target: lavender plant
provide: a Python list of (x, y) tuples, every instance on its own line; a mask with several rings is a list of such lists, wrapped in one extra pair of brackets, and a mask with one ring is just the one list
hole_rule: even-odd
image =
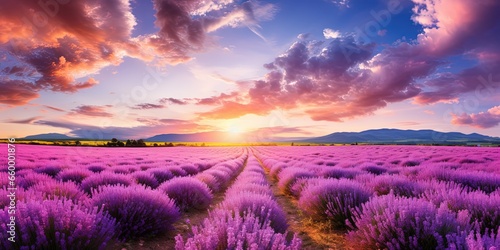
[(116, 186), (108, 186), (100, 187), (96, 190), (93, 190), (92, 199), (92, 204), (102, 210), (106, 212), (112, 217), (116, 219), (117, 225), (117, 234), (120, 239), (129, 239), (144, 236), (151, 236), (166, 232), (173, 229), (172, 225), (180, 216), (180, 212), (172, 200), (160, 192), (138, 185), (128, 187), (120, 185)]
[(175, 201), (175, 203), (181, 210), (186, 211), (194, 209), (200, 210), (205, 209), (209, 206), (212, 201), (213, 197), (211, 191), (206, 184), (199, 180), (193, 177), (178, 177), (164, 183), (157, 188), (165, 193), (169, 197)]
[(10, 215), (7, 208), (0, 212), (0, 237), (2, 237), (0, 244), (0, 249), (105, 249), (115, 236), (115, 220), (106, 214), (96, 208), (90, 209), (74, 203), (70, 200), (62, 199), (39, 201), (35, 200), (18, 203), (16, 212), (15, 243), (6, 239), (11, 236), (7, 232), (12, 229), (7, 225), (10, 221)]

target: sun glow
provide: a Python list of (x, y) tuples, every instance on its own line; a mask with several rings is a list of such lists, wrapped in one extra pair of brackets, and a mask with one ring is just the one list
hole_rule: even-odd
[(232, 134), (234, 135), (238, 135), (242, 133), (243, 133), (243, 129), (240, 126), (236, 125), (233, 125), (229, 126), (229, 127), (227, 131)]

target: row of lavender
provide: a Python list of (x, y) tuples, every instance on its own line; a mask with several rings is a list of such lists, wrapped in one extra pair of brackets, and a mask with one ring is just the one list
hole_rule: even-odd
[(260, 164), (252, 155), (248, 157), (246, 166), (234, 183), (225, 193), (225, 199), (214, 210), (210, 211), (208, 216), (201, 225), (192, 226), (192, 236), (185, 240), (180, 234), (176, 238), (176, 250), (228, 249), (291, 249), (296, 250), (301, 248), (301, 241), (296, 235), (292, 236), (286, 231), (288, 227), (285, 214), (276, 201)]
[(349, 229), (346, 236), (348, 245), (356, 249), (493, 249), (490, 247), (500, 247), (500, 152), (495, 148), (413, 147), (388, 147), (337, 147), (333, 149), (325, 147), (278, 148), (266, 147), (257, 148), (258, 154), (283, 193), (288, 194), (297, 199), (299, 208), (306, 214), (316, 220), (329, 221), (333, 227)]
[[(93, 160), (81, 159), (73, 165), (67, 165), (67, 154), (60, 153), (61, 147), (40, 147), (23, 145), (18, 148), (18, 160), (15, 182), (18, 188), (16, 195), (16, 214), (10, 214), (7, 185), (8, 177), (4, 171), (0, 172), (1, 187), (0, 192), (0, 207), (5, 209), (0, 211), (0, 249), (102, 249), (116, 241), (121, 241), (143, 236), (150, 236), (163, 233), (173, 229), (172, 224), (179, 219), (181, 212), (194, 209), (205, 209), (211, 204), (214, 192), (220, 191), (240, 172), (248, 153), (242, 148), (212, 148), (197, 152), (191, 152), (183, 149), (159, 150), (153, 152), (145, 149), (135, 149), (133, 154), (124, 150), (104, 149), (93, 152)], [(8, 223), (13, 215), (16, 221), (15, 233), (17, 242), (7, 241)], [(104, 156), (110, 156), (106, 161)]]

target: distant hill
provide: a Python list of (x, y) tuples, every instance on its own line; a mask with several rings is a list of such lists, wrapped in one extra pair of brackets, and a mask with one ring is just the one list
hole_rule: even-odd
[(465, 134), (457, 132), (440, 132), (432, 130), (410, 130), (388, 129), (375, 129), (373, 130), (368, 130), (360, 132), (337, 132), (324, 136), (306, 139), (307, 140), (300, 140), (304, 142), (325, 143), (354, 143), (358, 142), (377, 143), (436, 143), (481, 142), (493, 142), (500, 143), (500, 138), (487, 136), (475, 133), (469, 134)]
[(79, 138), (70, 137), (66, 135), (58, 133), (48, 133), (44, 134), (40, 134), (27, 136), (21, 139), (32, 140), (66, 140), (77, 139)]
[(238, 141), (238, 137), (225, 132), (213, 131), (215, 132), (204, 132), (188, 134), (164, 134), (156, 135), (152, 137), (145, 139), (145, 141), (154, 142), (219, 142)]

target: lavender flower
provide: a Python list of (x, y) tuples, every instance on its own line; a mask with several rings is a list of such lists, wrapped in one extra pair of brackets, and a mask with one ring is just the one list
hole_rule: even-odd
[(143, 171), (138, 171), (131, 174), (136, 183), (152, 188), (156, 188), (160, 185), (159, 184), (155, 177), (151, 174), (147, 172)]
[(299, 206), (305, 213), (318, 220), (327, 220), (331, 222), (333, 226), (341, 228), (346, 226), (346, 220), (352, 223), (353, 222), (351, 210), (359, 206), (370, 198), (371, 194), (369, 191), (358, 183), (345, 179), (325, 179), (312, 182), (302, 191), (299, 201)]
[(175, 203), (180, 209), (185, 211), (193, 209), (201, 210), (207, 208), (210, 204), (212, 202), (213, 196), (210, 190), (206, 184), (199, 180), (193, 177), (178, 177), (164, 183), (157, 188), (162, 191), (175, 201)]
[(128, 239), (143, 236), (160, 234), (172, 229), (172, 225), (180, 216), (179, 211), (172, 200), (160, 192), (141, 186), (133, 186), (127, 187), (121, 186), (105, 186), (93, 191), (92, 198), (92, 204), (107, 212), (111, 216), (116, 219), (118, 234), (120, 239)]
[(349, 224), (352, 230), (347, 235), (348, 244), (355, 249), (444, 249), (455, 243), (449, 241), (454, 236), (468, 231), (470, 227), (468, 223), (468, 215), (465, 210), (457, 214), (452, 212), (445, 206), (436, 207), (431, 203), (421, 199), (397, 197), (392, 195), (374, 197), (355, 211), (354, 224)]
[(96, 189), (100, 186), (111, 185), (123, 185), (127, 186), (131, 184), (133, 182), (132, 181), (129, 176), (107, 172), (101, 172), (103, 173), (96, 174), (88, 177), (84, 180), (82, 182), (80, 187), (83, 190), (88, 194), (91, 194), (92, 189)]
[(67, 169), (60, 171), (56, 177), (56, 179), (57, 179), (64, 182), (71, 181), (76, 183), (79, 184), (87, 177), (93, 174), (93, 172), (89, 170), (83, 169), (74, 168), (72, 169)]
[(107, 215), (95, 208), (89, 209), (65, 199), (56, 199), (52, 200), (19, 202), (17, 205), (16, 216), (16, 238), (14, 243), (6, 239), (11, 236), (6, 233), (10, 230), (8, 224), (10, 221), (10, 215), (7, 208), (0, 212), (0, 237), (2, 237), (0, 244), (0, 249), (105, 249), (107, 245), (115, 236), (115, 221)]

